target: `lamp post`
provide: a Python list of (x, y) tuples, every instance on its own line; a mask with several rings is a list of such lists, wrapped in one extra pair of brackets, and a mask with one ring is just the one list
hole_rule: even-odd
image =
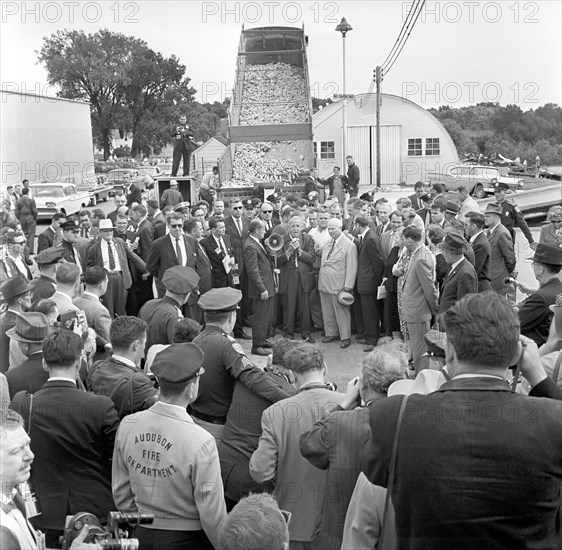
[(346, 55), (345, 51), (346, 41), (346, 36), (347, 32), (353, 30), (353, 29), (346, 20), (344, 16), (335, 30), (341, 32), (343, 41), (343, 88), (342, 92), (343, 98), (343, 105), (342, 114), (343, 118), (342, 127), (342, 169), (345, 170), (345, 158), (347, 154), (346, 145), (347, 119), (347, 111), (346, 106), (347, 98), (345, 97), (346, 91)]

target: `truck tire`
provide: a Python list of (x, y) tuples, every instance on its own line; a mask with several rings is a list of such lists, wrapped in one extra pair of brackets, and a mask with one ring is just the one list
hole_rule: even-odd
[(473, 194), (476, 198), (481, 199), (486, 197), (486, 193), (482, 184), (480, 183), (475, 186), (475, 187), (473, 191)]

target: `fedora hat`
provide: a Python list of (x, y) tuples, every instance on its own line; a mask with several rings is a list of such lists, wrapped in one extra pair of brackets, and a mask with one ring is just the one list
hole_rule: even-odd
[(485, 213), (488, 214), (494, 214), (500, 216), (502, 215), (502, 208), (499, 204), (495, 203), (490, 203), (486, 206)]
[(419, 394), (426, 395), (438, 390), (446, 381), (445, 377), (441, 372), (436, 370), (425, 369), (420, 371), (414, 380), (410, 380), (406, 379), (393, 382), (389, 387), (387, 393), (388, 397), (396, 395), (402, 395)]
[(562, 249), (556, 245), (545, 243), (538, 243), (533, 255), (524, 260), (530, 262), (534, 261), (539, 263), (548, 264), (556, 266), (562, 266)]
[(17, 315), (14, 327), (8, 330), (6, 334), (9, 338), (19, 342), (32, 343), (41, 343), (46, 336), (54, 329), (49, 325), (46, 317), (42, 313), (34, 312), (28, 312)]
[(99, 231), (108, 230), (114, 230), (115, 228), (113, 225), (112, 221), (109, 219), (100, 219), (98, 229), (99, 227)]
[(353, 294), (347, 291), (343, 290), (342, 290), (337, 294), (337, 299), (340, 304), (349, 306), (353, 304), (355, 300)]
[(27, 280), (19, 275), (6, 280), (0, 285), (0, 292), (3, 300), (9, 300), (16, 297), (23, 295), (32, 290), (32, 287)]

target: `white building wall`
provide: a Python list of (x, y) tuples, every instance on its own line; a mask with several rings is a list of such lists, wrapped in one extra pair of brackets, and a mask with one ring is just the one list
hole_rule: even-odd
[(221, 156), (225, 150), (226, 146), (216, 139), (212, 137), (192, 153), (192, 169), (197, 171), (202, 175), (207, 172), (211, 171), (213, 166), (217, 165), (217, 161)]
[[(381, 184), (386, 185), (404, 182), (411, 184), (417, 181), (426, 179), (426, 172), (440, 171), (460, 162), (452, 139), (438, 120), (426, 110), (410, 101), (400, 97), (388, 94), (382, 94), (381, 109)], [(347, 100), (347, 150), (345, 154), (352, 154), (361, 172), (361, 187), (368, 187), (376, 185), (375, 95), (360, 94), (353, 99)], [(342, 101), (338, 101), (317, 112), (313, 118), (314, 141), (317, 145), (317, 166), (320, 177), (326, 177), (331, 173), (334, 165), (341, 165), (344, 155), (342, 149)], [(321, 141), (333, 141), (335, 148), (335, 159), (320, 159), (320, 145)], [(423, 147), (422, 156), (408, 156), (408, 142), (409, 138), (422, 138)], [(425, 156), (425, 138), (439, 138), (440, 152), (438, 156)]]
[(0, 91), (1, 102), (0, 109), (0, 124), (1, 132), (0, 147), (2, 163), (2, 185), (13, 185), (27, 178), (31, 181), (55, 180), (72, 174), (77, 178), (94, 175), (92, 136), (89, 104), (84, 102)]

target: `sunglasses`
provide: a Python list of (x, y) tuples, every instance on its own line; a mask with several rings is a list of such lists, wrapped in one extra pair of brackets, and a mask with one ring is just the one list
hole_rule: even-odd
[(236, 206), (238, 207), (233, 207), (232, 210), (241, 210), (244, 208), (241, 206)]
[(169, 226), (172, 228), (182, 228), (183, 226), (183, 224), (173, 224)]
[(272, 210), (262, 210), (262, 213), (271, 213), (274, 211)]

